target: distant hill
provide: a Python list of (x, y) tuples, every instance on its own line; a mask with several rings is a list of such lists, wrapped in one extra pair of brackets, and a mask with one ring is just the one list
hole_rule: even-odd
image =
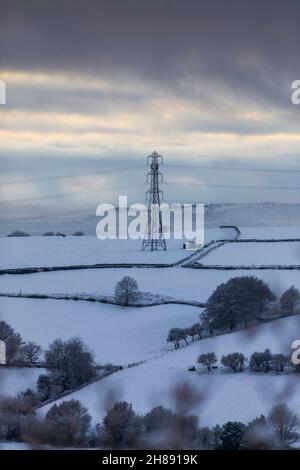
[[(257, 204), (207, 204), (205, 207), (205, 221), (206, 227), (215, 227), (221, 225), (256, 226), (300, 226), (300, 204), (255, 203)], [(94, 215), (64, 216), (54, 216), (12, 219), (8, 218), (0, 218), (0, 236), (5, 236), (14, 231), (19, 230), (25, 231), (33, 235), (41, 235), (48, 231), (61, 232), (70, 235), (77, 231), (82, 231), (87, 235), (94, 235), (97, 223), (99, 218)]]

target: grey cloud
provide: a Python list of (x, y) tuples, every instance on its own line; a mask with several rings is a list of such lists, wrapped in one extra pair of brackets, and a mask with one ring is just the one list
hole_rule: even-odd
[[(132, 81), (133, 91), (108, 91), (56, 88), (50, 86), (34, 87), (12, 84), (7, 91), (11, 94), (10, 109), (68, 113), (77, 112), (84, 114), (117, 113), (123, 109), (140, 110), (151, 102), (153, 96), (183, 99), (210, 109), (212, 116), (201, 119), (190, 116), (176, 120), (171, 124), (174, 131), (234, 132), (240, 134), (283, 132), (299, 132), (299, 108), (291, 105), (289, 87), (292, 80), (299, 79), (300, 63), (299, 47), (300, 41), (300, 2), (296, 0), (158, 0), (84, 0), (1, 0), (0, 33), (0, 69), (71, 73), (78, 73), (83, 76), (119, 81)], [(101, 165), (99, 161), (73, 151), (71, 160), (63, 144), (59, 142), (37, 155), (16, 150), (1, 156), (0, 163), (2, 169), (10, 169), (14, 177), (30, 176), (34, 170), (38, 176), (61, 174), (63, 165), (84, 173)], [(236, 201), (238, 192), (233, 189), (168, 188), (168, 197), (176, 199), (179, 193), (183, 199), (202, 199), (208, 201)], [(132, 136), (132, 151), (120, 148), (106, 149), (100, 161), (104, 168), (121, 162), (125, 165), (133, 161), (145, 162), (134, 148), (134, 136)], [(241, 200), (294, 200), (298, 195), (288, 191), (278, 196), (275, 191), (249, 191), (240, 192)], [(279, 178), (271, 174), (259, 175), (245, 172), (239, 179), (241, 184), (288, 184), (288, 177)], [(273, 116), (263, 123), (234, 115), (229, 106), (268, 110)], [(238, 175), (206, 172), (194, 171), (198, 179), (235, 184)], [(52, 183), (35, 185), (42, 197), (48, 194), (63, 191), (60, 183)], [(58, 202), (45, 202), (28, 203), (29, 212), (44, 205), (54, 211)], [(286, 164), (299, 164), (299, 155), (289, 156), (281, 155)], [(66, 208), (73, 203), (67, 196), (59, 206)], [(230, 159), (216, 155), (215, 161), (230, 164)], [(166, 134), (164, 145), (176, 146), (176, 142), (170, 142), (170, 136)], [(134, 89), (135, 82), (146, 86), (143, 92)], [(122, 183), (122, 174), (115, 174), (116, 186)], [(178, 144), (178, 157), (185, 144), (182, 139)], [(140, 179), (142, 175), (136, 171), (132, 174), (133, 180)], [(255, 165), (263, 165), (263, 158), (257, 158)], [(174, 170), (174, 175), (181, 176), (182, 170)], [(113, 133), (113, 129), (108, 127), (103, 129)], [(190, 174), (187, 157), (187, 174)], [(291, 185), (297, 184), (292, 177)], [(26, 162), (26, 169), (20, 166)], [(135, 194), (140, 195), (141, 187)]]

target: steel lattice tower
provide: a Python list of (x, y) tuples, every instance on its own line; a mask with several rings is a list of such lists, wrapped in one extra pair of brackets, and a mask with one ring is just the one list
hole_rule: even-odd
[(159, 180), (163, 183), (163, 176), (159, 169), (159, 163), (163, 164), (163, 157), (156, 152), (154, 152), (147, 157), (147, 165), (149, 165), (151, 170), (147, 175), (147, 184), (150, 179), (150, 187), (146, 194), (146, 198), (148, 201), (148, 222), (147, 233), (143, 241), (142, 250), (149, 248), (152, 251), (161, 249), (166, 250), (166, 242), (163, 234), (162, 225), (162, 217), (160, 207), (160, 200), (163, 195), (162, 191), (159, 188)]

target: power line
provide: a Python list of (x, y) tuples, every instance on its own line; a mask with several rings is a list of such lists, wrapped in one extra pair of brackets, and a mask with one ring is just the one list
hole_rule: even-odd
[(172, 164), (168, 164), (168, 167), (179, 168), (186, 168), (206, 170), (219, 171), (223, 171), (246, 172), (257, 172), (262, 173), (266, 172), (279, 173), (300, 173), (300, 169), (285, 169), (263, 168), (255, 168), (245, 167), (241, 168), (233, 167), (213, 166), (205, 165), (192, 165)]
[[(144, 167), (141, 165), (134, 165), (126, 167), (117, 167), (105, 170), (100, 170), (92, 172), (85, 173), (67, 174), (60, 176), (49, 176), (34, 178), (25, 178), (14, 180), (0, 182), (0, 186), (35, 182), (68, 179), (83, 176), (92, 176), (96, 174), (105, 174), (124, 171), (130, 171), (136, 169), (141, 169)], [(168, 164), (168, 167), (182, 169), (182, 168), (189, 169), (195, 169), (213, 171), (245, 172), (270, 173), (283, 173), (287, 174), (300, 173), (300, 169), (289, 169), (255, 168), (246, 167), (242, 168), (230, 167), (217, 166), (201, 165), (192, 165), (172, 164)], [(44, 167), (43, 169), (51, 168), (55, 167), (53, 166)], [(18, 171), (21, 171), (18, 167)]]
[(247, 185), (229, 185), (198, 183), (189, 183), (177, 181), (173, 182), (165, 182), (165, 184), (173, 185), (177, 185), (194, 186), (201, 187), (204, 189), (208, 187), (214, 188), (233, 189), (257, 189), (278, 190), (291, 190), (300, 191), (300, 187), (296, 186), (296, 187), (292, 186), (288, 187), (289, 186), (269, 186)]
[[(75, 196), (79, 193), (83, 193), (84, 192), (87, 194), (99, 193), (101, 189), (93, 190), (86, 191), (85, 189), (80, 189), (82, 190), (71, 191), (63, 193), (55, 194), (51, 195), (39, 196), (28, 198), (20, 198), (12, 200), (3, 200), (2, 203), (5, 204), (16, 203), (29, 202), (33, 201), (51, 199), (62, 198), (67, 197), (71, 195)], [(132, 183), (128, 183), (130, 184), (123, 185), (113, 188), (101, 188), (103, 189), (101, 190), (110, 191), (118, 191), (119, 189), (136, 187), (139, 186), (144, 186), (144, 183), (138, 183), (134, 184)]]
[(48, 176), (36, 178), (26, 179), (13, 180), (4, 182), (0, 182), (0, 186), (26, 183), (44, 181), (56, 180), (74, 178), (82, 176), (91, 176), (101, 174), (105, 174), (118, 172), (125, 171), (130, 171), (134, 169), (141, 169), (144, 167), (141, 165), (134, 165), (136, 166), (121, 167), (113, 168), (105, 170), (100, 170), (88, 173), (71, 174), (59, 176)]
[[(46, 164), (39, 166), (34, 162), (34, 165), (31, 159), (29, 166), (23, 166), (16, 165), (16, 161), (12, 167), (13, 168), (1, 169), (1, 174), (13, 173), (17, 171), (21, 172), (32, 171), (41, 171), (51, 169), (56, 169), (69, 168), (75, 161), (77, 166), (82, 167), (82, 166), (86, 167), (88, 165), (93, 165), (101, 163), (102, 161), (101, 159), (89, 158), (84, 160), (75, 158), (68, 161), (61, 162), (61, 161), (57, 162), (57, 161)], [(120, 161), (120, 157), (118, 160), (107, 157), (103, 160), (113, 162)], [(128, 162), (134, 162), (139, 161), (136, 159), (129, 159)], [(36, 159), (39, 163), (41, 160)]]
[[(173, 182), (165, 182), (165, 184), (172, 185), (180, 185), (200, 187), (200, 189), (212, 188), (227, 189), (248, 189), (255, 190), (259, 189), (272, 190), (280, 190), (300, 191), (300, 187), (269, 186), (261, 186), (239, 185), (232, 185), (210, 184), (195, 183)], [(32, 197), (30, 198), (18, 198), (18, 199), (2, 201), (4, 205), (5, 204), (29, 202), (41, 200), (63, 198), (72, 195), (76, 196), (79, 193), (85, 192), (86, 194), (90, 194), (99, 193), (99, 189), (97, 190), (89, 191), (83, 190), (71, 191), (63, 193), (50, 195)], [(120, 186), (113, 188), (102, 188), (103, 190), (110, 191), (118, 191), (124, 188), (131, 188), (145, 185), (142, 183), (128, 183), (130, 184)]]

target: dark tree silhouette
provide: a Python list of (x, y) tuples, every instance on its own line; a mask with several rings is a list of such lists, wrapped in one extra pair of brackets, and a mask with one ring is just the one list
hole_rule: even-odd
[(242, 276), (230, 279), (227, 283), (219, 285), (209, 298), (203, 316), (210, 330), (216, 329), (229, 328), (230, 332), (236, 326), (238, 322), (243, 322), (246, 329), (251, 321), (264, 310), (268, 302), (275, 300), (275, 296), (264, 282), (252, 276)]
[(128, 306), (130, 302), (134, 301), (135, 300), (139, 297), (139, 291), (137, 282), (131, 277), (127, 276), (126, 275), (123, 279), (118, 282), (115, 288), (115, 301), (120, 304), (124, 306)]

